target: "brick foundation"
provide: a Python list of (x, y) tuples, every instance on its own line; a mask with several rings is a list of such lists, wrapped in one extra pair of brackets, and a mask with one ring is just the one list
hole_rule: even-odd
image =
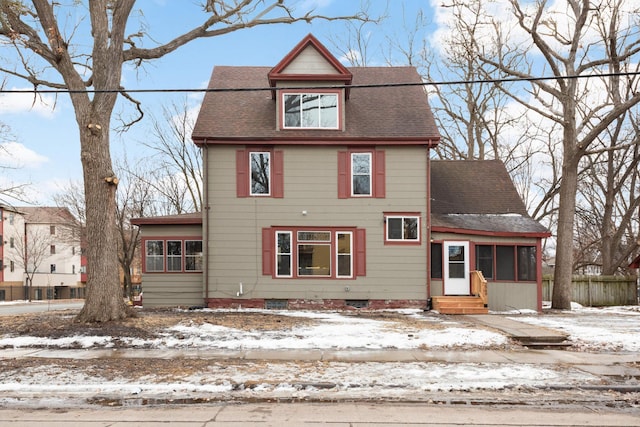
[[(306, 299), (287, 299), (287, 309), (304, 310), (357, 310), (352, 306), (346, 303), (351, 300), (331, 299), (310, 300)], [(222, 298), (212, 298), (205, 301), (208, 308), (254, 308), (261, 309), (265, 308), (265, 299), (244, 299)], [(425, 309), (427, 306), (427, 300), (366, 300), (368, 302), (366, 309), (374, 310), (389, 309), (411, 308), (418, 309)]]

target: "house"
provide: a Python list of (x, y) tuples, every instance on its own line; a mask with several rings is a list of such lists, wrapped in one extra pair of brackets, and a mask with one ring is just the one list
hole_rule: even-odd
[(32, 299), (37, 300), (80, 298), (84, 297), (84, 287), (80, 280), (81, 253), (79, 235), (76, 220), (68, 209), (56, 207), (18, 207), (0, 206), (0, 301)]
[[(471, 296), (470, 286), (450, 285), (442, 273), (457, 277), (461, 269), (468, 282), (474, 265), (472, 240), (479, 236), (484, 247), (501, 240), (530, 247), (537, 271), (540, 261), (540, 240), (546, 233), (510, 231), (511, 222), (503, 222), (502, 232), (453, 225), (449, 227), (444, 216), (433, 224), (440, 227), (436, 236), (431, 235), (430, 169), (438, 162), (431, 162), (431, 152), (441, 140), (419, 75), (414, 67), (345, 67), (311, 34), (295, 46), (275, 67), (215, 67), (191, 138), (203, 151), (205, 189), (204, 212), (196, 217), (141, 218), (133, 222), (141, 227), (143, 254), (143, 286), (146, 305), (186, 305), (309, 308), (369, 307), (373, 308), (426, 307), (433, 296), (448, 294)], [(429, 260), (439, 246), (446, 251), (461, 247), (466, 250), (463, 264), (453, 269), (453, 259), (443, 260), (438, 278)], [(541, 306), (535, 291), (531, 300), (503, 299), (532, 309)], [(520, 199), (512, 214), (527, 215)], [(540, 288), (540, 275), (532, 278), (533, 288)], [(466, 244), (454, 246), (449, 241), (461, 242)], [(496, 162), (490, 163), (497, 168), (505, 168)]]

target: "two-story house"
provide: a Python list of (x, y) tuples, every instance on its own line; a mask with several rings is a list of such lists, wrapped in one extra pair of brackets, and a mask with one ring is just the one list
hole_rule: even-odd
[[(311, 34), (295, 46), (275, 67), (215, 66), (192, 136), (203, 153), (205, 190), (204, 213), (187, 216), (139, 219), (133, 222), (142, 227), (144, 305), (185, 305), (310, 308), (368, 307), (372, 308), (427, 307), (433, 296), (470, 295), (470, 271), (476, 267), (474, 246), (468, 239), (474, 235), (483, 235), (483, 246), (495, 245), (495, 238), (512, 239), (513, 233), (476, 232), (465, 223), (456, 230), (439, 221), (441, 233), (433, 243), (431, 209), (431, 152), (441, 140), (419, 75), (414, 67), (345, 67)], [(537, 266), (540, 262), (540, 239), (547, 231), (529, 219), (521, 223), (536, 230), (522, 236)], [(515, 302), (530, 308), (538, 308), (539, 275), (528, 281), (536, 291), (533, 300)], [(518, 204), (516, 214), (529, 218), (509, 179)], [(454, 201), (457, 188), (448, 188)], [(507, 173), (498, 161), (493, 166)], [(518, 282), (507, 292), (517, 292)]]
[(0, 206), (0, 277), (0, 300), (39, 300), (69, 298), (80, 298), (84, 296), (84, 288), (80, 281), (80, 241), (75, 218), (66, 208), (52, 207), (16, 207)]

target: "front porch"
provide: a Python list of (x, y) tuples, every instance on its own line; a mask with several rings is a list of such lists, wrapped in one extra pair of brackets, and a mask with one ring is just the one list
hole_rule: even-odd
[(442, 314), (488, 314), (487, 301), (487, 282), (481, 271), (470, 271), (470, 282), (471, 295), (454, 295), (436, 296), (432, 297), (432, 309)]

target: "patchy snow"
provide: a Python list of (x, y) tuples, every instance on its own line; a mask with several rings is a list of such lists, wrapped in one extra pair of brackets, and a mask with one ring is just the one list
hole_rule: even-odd
[(567, 333), (574, 347), (580, 349), (588, 351), (619, 351), (636, 352), (640, 351), (640, 306), (622, 306), (598, 308), (591, 308), (583, 307), (578, 304), (572, 304), (572, 310), (562, 312), (558, 314), (544, 314), (511, 316), (512, 319), (530, 324), (551, 328)]
[[(136, 375), (135, 371), (123, 370), (105, 377), (99, 369), (81, 369), (65, 364), (63, 359), (53, 359), (31, 369), (0, 369), (0, 404), (46, 398), (52, 406), (70, 405), (73, 400), (100, 397), (155, 399), (264, 399), (422, 399), (430, 393), (483, 391), (510, 394), (515, 390), (526, 392), (538, 388), (602, 386), (602, 378), (584, 369), (560, 363), (523, 363), (506, 358), (504, 362), (471, 362), (461, 357), (448, 359), (444, 356), (430, 361), (393, 362), (324, 360), (293, 361), (289, 360), (208, 360), (202, 370), (181, 370), (180, 359), (174, 359), (177, 369), (169, 375), (156, 373)], [(403, 310), (398, 312), (424, 324), (400, 323), (378, 318), (369, 318), (337, 312), (276, 311), (280, 315), (314, 319), (301, 326), (283, 330), (249, 331), (212, 324), (183, 323), (164, 330), (158, 338), (147, 340), (123, 337), (80, 336), (65, 338), (18, 336), (0, 338), (0, 348), (48, 347), (53, 348), (111, 348), (117, 338), (132, 348), (191, 350), (215, 351), (252, 350), (294, 350), (314, 349), (351, 352), (394, 349), (423, 350), (445, 355), (472, 350), (486, 350), (508, 345), (509, 341), (504, 335), (445, 317), (424, 315), (421, 311)], [(500, 313), (515, 320), (565, 331), (570, 335), (575, 347), (589, 351), (623, 351), (636, 352), (640, 350), (640, 307), (619, 307), (595, 309), (577, 307), (573, 311), (545, 314), (525, 312)], [(275, 311), (245, 310), (271, 313)], [(134, 363), (144, 364), (144, 358)]]
[[(288, 349), (393, 349), (440, 348), (468, 346), (479, 347), (494, 347), (508, 344), (508, 338), (498, 333), (466, 326), (456, 322), (449, 322), (433, 317), (419, 316), (420, 310), (403, 310), (398, 312), (438, 326), (434, 329), (420, 329), (407, 326), (399, 327), (397, 322), (364, 318), (335, 312), (245, 310), (253, 312), (259, 312), (314, 319), (314, 326), (303, 326), (291, 329), (261, 331), (236, 329), (208, 323), (200, 324), (179, 324), (164, 331), (159, 338), (149, 340), (127, 337), (117, 337), (119, 341), (135, 348), (145, 348), (170, 349), (181, 348), (232, 350), (261, 349), (265, 350)], [(89, 348), (94, 347), (109, 348), (113, 346), (114, 337), (84, 336), (57, 338), (26, 336), (12, 336), (0, 338), (0, 348), (46, 347), (51, 348)]]

